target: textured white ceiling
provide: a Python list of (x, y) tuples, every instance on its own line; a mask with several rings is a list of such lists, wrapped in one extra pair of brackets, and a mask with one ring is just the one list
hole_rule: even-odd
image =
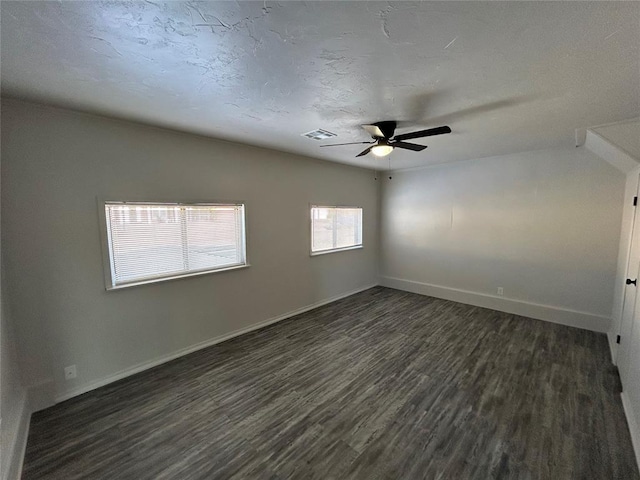
[(371, 168), (387, 168), (388, 160), (368, 156), (355, 159), (362, 145), (319, 149), (322, 143), (299, 135), (319, 127), (338, 134), (333, 143), (369, 140), (359, 124), (385, 120), (400, 120), (402, 132), (448, 124), (455, 133), (419, 141), (430, 147), (421, 153), (394, 151), (390, 158), (394, 169), (550, 147), (574, 142), (574, 129), (631, 118), (640, 115), (640, 2), (171, 2), (1, 2), (2, 94), (70, 107)]

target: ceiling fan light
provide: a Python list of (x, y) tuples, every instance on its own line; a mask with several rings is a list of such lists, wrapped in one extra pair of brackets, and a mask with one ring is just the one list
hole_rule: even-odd
[(390, 145), (386, 144), (381, 144), (375, 146), (371, 148), (371, 152), (376, 156), (381, 157), (388, 155), (393, 151), (394, 147)]

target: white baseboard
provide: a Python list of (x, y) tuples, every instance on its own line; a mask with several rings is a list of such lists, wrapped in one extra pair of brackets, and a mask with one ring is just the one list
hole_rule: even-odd
[(628, 425), (635, 454), (637, 464), (640, 469), (640, 430), (639, 426), (636, 421), (633, 411), (632, 407), (624, 391), (621, 394), (622, 402)]
[(3, 472), (2, 480), (19, 480), (21, 477), (24, 458), (25, 454), (31, 414), (27, 392), (25, 391), (15, 416), (16, 416), (15, 425), (6, 426), (7, 420), (3, 418), (4, 428), (10, 428), (11, 432), (8, 434), (9, 438), (9, 444), (1, 446), (7, 449), (6, 459), (7, 463), (3, 468)]
[(380, 276), (379, 281), (380, 285), (410, 292), (444, 299), (518, 315), (598, 332), (605, 333), (609, 329), (611, 318), (600, 315), (553, 306), (533, 303), (459, 289), (396, 278)]
[(611, 360), (612, 364), (617, 365), (617, 344), (616, 337), (618, 336), (610, 331), (608, 332), (607, 333), (607, 337), (610, 349), (611, 356)]
[(374, 283), (297, 309), (250, 326), (196, 344), (173, 352), (169, 354), (150, 361), (141, 363), (102, 378), (80, 386), (71, 390), (59, 394), (55, 396), (55, 403), (61, 402), (124, 378), (162, 364), (191, 353), (225, 341), (238, 336), (251, 332), (330, 303), (369, 289), (378, 284)]

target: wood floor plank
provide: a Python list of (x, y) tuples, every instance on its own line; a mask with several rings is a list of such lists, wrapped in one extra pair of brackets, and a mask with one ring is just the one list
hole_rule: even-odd
[(616, 369), (611, 364), (605, 335), (381, 287), (377, 287), (181, 358), (62, 403), (32, 416), (23, 479), (271, 479), (589, 479), (640, 480), (619, 395), (620, 385)]

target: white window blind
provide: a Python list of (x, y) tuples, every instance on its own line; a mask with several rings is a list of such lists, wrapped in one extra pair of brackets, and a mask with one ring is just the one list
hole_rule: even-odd
[(244, 204), (161, 204), (105, 202), (105, 211), (112, 287), (135, 283), (171, 278), (237, 266), (246, 265), (244, 225)]
[(362, 208), (354, 207), (342, 207), (312, 206), (311, 211), (311, 230), (312, 242), (311, 249), (312, 253), (323, 253), (345, 249), (360, 247), (362, 246)]

